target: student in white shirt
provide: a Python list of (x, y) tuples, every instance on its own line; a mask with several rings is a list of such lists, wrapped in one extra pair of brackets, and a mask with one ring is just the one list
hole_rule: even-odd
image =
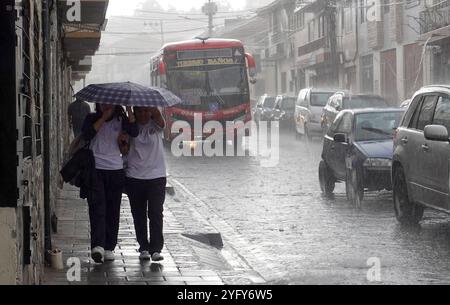
[[(127, 155), (126, 180), (126, 190), (129, 197), (135, 227), (136, 235), (140, 248), (140, 259), (158, 261), (162, 260), (161, 251), (164, 245), (163, 228), (163, 206), (165, 199), (166, 177), (166, 168), (164, 154), (164, 149), (162, 139), (162, 133), (165, 126), (165, 122), (158, 108), (148, 107), (134, 107), (135, 114), (139, 129), (139, 133), (137, 137), (130, 140), (129, 151)], [(148, 227), (147, 216), (149, 220), (150, 241), (148, 237)]]
[(132, 137), (136, 137), (138, 133), (138, 129), (132, 109), (128, 107), (128, 118), (121, 106), (98, 104), (96, 107), (96, 113), (91, 114), (86, 117), (82, 130), (82, 134), (85, 140), (90, 142), (90, 148), (94, 154), (96, 172), (93, 186), (87, 197), (89, 207), (89, 211), (91, 231), (91, 255), (96, 263), (100, 263), (114, 260), (114, 250), (117, 244), (120, 216), (120, 208), (125, 179), (124, 166), (121, 152), (119, 148), (119, 138), (124, 133)]

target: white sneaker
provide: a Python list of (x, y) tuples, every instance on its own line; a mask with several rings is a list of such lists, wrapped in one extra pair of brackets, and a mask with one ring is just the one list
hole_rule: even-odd
[(160, 261), (164, 259), (164, 258), (160, 253), (156, 252), (155, 251), (152, 255), (152, 257), (151, 257), (153, 261)]
[(139, 259), (142, 260), (150, 260), (151, 258), (151, 256), (149, 252), (147, 251), (142, 251), (140, 254)]
[(104, 252), (104, 248), (97, 246), (98, 247), (94, 247), (91, 252), (91, 256), (95, 263), (103, 263), (105, 251)]
[(113, 251), (106, 250), (104, 256), (104, 260), (107, 261), (114, 261), (115, 259), (115, 255)]

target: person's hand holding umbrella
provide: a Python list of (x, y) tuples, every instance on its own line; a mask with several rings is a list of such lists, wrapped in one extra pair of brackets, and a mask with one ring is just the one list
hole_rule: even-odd
[(93, 126), (96, 131), (99, 131), (100, 129), (106, 121), (107, 121), (113, 116), (115, 108), (111, 105), (101, 105), (102, 116), (95, 122)]
[(161, 114), (161, 113), (157, 107), (151, 107), (150, 110), (152, 120), (161, 128), (163, 128), (165, 127), (165, 123), (164, 119)]
[(128, 115), (129, 121), (130, 123), (134, 123), (136, 120), (134, 113), (131, 106), (127, 106), (126, 108)]

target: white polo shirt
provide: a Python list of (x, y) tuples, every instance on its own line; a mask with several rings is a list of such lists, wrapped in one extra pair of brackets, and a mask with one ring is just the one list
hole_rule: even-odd
[(166, 177), (166, 168), (162, 138), (162, 133), (163, 129), (156, 124), (152, 119), (147, 125), (139, 125), (139, 135), (135, 138), (131, 139), (129, 152), (126, 158), (127, 159), (126, 176), (130, 178), (145, 180), (149, 180)]
[(118, 138), (120, 133), (122, 129), (122, 123), (121, 119), (114, 118), (109, 121), (104, 123), (96, 135), (91, 141), (90, 147), (94, 154), (95, 160), (96, 169), (105, 170), (120, 170), (124, 168), (122, 156), (119, 147), (118, 142)]

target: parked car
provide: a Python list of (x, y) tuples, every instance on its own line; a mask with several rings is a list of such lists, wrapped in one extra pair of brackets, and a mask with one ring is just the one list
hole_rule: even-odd
[(345, 182), (347, 198), (353, 202), (359, 208), (365, 191), (375, 191), (392, 188), (391, 181), (391, 166), (393, 150), (393, 134), (399, 123), (405, 109), (395, 108), (386, 108), (382, 109), (368, 108), (366, 109), (344, 110), (339, 113), (324, 138), (322, 157), (319, 167), (319, 179), (322, 192), (329, 196), (333, 193), (336, 182)]
[(276, 99), (272, 119), (279, 121), (281, 128), (292, 128), (294, 120), (295, 105), (296, 99), (295, 97), (283, 95), (279, 95)]
[(275, 107), (275, 97), (273, 97), (268, 95), (264, 95), (259, 98), (253, 113), (253, 118), (256, 123), (258, 123), (261, 121), (269, 121), (272, 119), (274, 107)]
[(311, 88), (301, 89), (298, 95), (296, 103), (294, 116), (296, 135), (303, 135), (310, 139), (314, 135), (322, 135), (321, 122), (320, 120), (323, 108), (326, 104), (330, 96), (331, 96), (337, 91), (335, 90)]
[(394, 138), (394, 150), (392, 170), (394, 207), (396, 216), (399, 222), (404, 223), (417, 224), (422, 218), (425, 206), (450, 213), (449, 177), (450, 159), (449, 129), (450, 125), (450, 86), (446, 86), (430, 86), (424, 87), (415, 93)]
[(329, 98), (322, 112), (321, 123), (321, 128), (324, 135), (330, 127), (339, 112), (345, 109), (374, 108), (384, 108), (388, 107), (387, 102), (381, 97), (376, 95), (366, 94), (353, 94), (346, 92), (337, 92)]
[(408, 108), (411, 102), (411, 99), (407, 99), (405, 100), (400, 104), (400, 108)]

